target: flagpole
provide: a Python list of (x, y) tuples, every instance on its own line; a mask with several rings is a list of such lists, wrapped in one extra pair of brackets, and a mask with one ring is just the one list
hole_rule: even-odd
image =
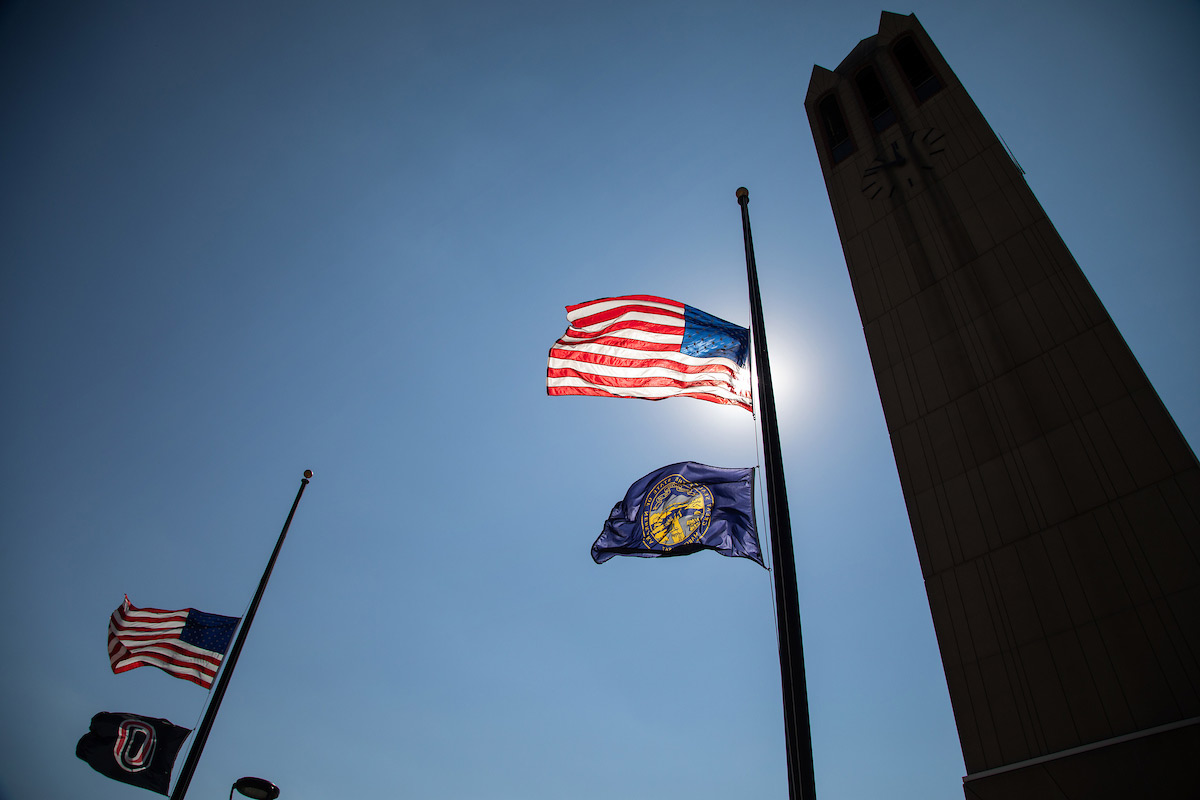
[(237, 636), (226, 658), (203, 719), (196, 731), (196, 735), (169, 800), (183, 800), (204, 747), (242, 648), (302, 495), (313, 474), (311, 470), (305, 470), (300, 486), (246, 615), (239, 628)]
[(772, 382), (748, 209), (749, 191), (743, 187), (736, 190), (742, 220), (751, 311), (751, 327), (758, 386), (758, 405), (763, 440), (768, 507), (780, 659), (790, 800), (815, 800), (815, 781), (794, 553)]

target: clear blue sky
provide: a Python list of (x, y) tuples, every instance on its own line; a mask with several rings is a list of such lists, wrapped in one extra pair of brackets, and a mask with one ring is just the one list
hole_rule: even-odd
[[(0, 687), (0, 799), (151, 796), (98, 775), (72, 753), (94, 712), (133, 711), (196, 727), (206, 692), (150, 668), (112, 676), (105, 651), (106, 619), (127, 592), (136, 605), (243, 614), (305, 468), (315, 471), (188, 796), (217, 799), (242, 774), (272, 778), (290, 800), (356, 796), (535, 800), (777, 798), (786, 794), (777, 654), (768, 573), (748, 561), (714, 555), (592, 564), (588, 550), (611, 506), (641, 474), (681, 459), (738, 468), (758, 461), (750, 414), (701, 402), (545, 397), (545, 353), (566, 325), (562, 306), (617, 293), (659, 293), (744, 325), (748, 317), (736, 187), (747, 185), (775, 370), (798, 565), (819, 798), (961, 798), (963, 765), (921, 577), (858, 317), (802, 104), (813, 64), (831, 68), (877, 27), (881, 6), (860, 2), (261, 2), (8, 2), (0, 10), (0, 310), (4, 433), (0, 470), (0, 595), (7, 613)], [(888, 8), (916, 14), (1026, 171), (1028, 180), (1188, 439), (1200, 435), (1200, 224), (1198, 6), (1194, 1), (965, 3), (957, 0)]]

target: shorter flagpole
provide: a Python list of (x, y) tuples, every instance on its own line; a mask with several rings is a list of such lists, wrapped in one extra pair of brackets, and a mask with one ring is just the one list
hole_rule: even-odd
[(736, 194), (741, 210), (751, 311), (751, 327), (758, 387), (758, 405), (764, 450), (764, 462), (779, 645), (785, 729), (785, 742), (790, 800), (815, 800), (815, 778), (793, 545), (771, 373), (748, 209), (748, 189), (737, 188)]
[(169, 800), (183, 800), (200, 757), (241, 651), (302, 495), (314, 473), (310, 470), (305, 470), (299, 488), (250, 606), (239, 628), (237, 636), (226, 658), (204, 717), (197, 729), (195, 737)]

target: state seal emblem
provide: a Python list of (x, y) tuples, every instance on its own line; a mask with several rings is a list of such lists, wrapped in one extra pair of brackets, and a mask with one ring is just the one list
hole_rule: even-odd
[(667, 552), (677, 547), (701, 541), (708, 529), (713, 507), (713, 495), (707, 486), (690, 481), (678, 474), (672, 474), (658, 481), (645, 496), (640, 517), (643, 544), (649, 549)]

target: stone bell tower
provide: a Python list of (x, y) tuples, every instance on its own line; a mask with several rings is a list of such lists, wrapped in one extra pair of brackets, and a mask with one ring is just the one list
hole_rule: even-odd
[(835, 70), (814, 68), (805, 103), (870, 353), (926, 588), (968, 774), (963, 778), (966, 798), (1155, 798), (1200, 797), (1200, 464), (1011, 158), (916, 18), (884, 12), (877, 34), (861, 41)]

